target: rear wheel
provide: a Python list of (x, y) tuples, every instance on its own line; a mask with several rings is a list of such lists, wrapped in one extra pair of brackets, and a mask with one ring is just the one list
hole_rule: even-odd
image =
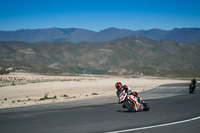
[(130, 99), (126, 99), (124, 102), (125, 105), (130, 112), (135, 112), (136, 111), (134, 101), (133, 103)]

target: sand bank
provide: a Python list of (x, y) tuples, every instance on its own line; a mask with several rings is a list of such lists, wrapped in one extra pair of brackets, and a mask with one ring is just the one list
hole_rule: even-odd
[[(119, 81), (128, 86), (134, 91), (138, 91), (138, 92), (146, 90), (154, 87), (161, 84), (174, 83), (185, 83), (188, 81), (180, 80), (176, 80), (166, 79), (147, 77), (130, 77), (106, 76), (108, 75), (100, 76), (91, 75), (73, 76), (48, 76), (33, 74), (12, 74), (0, 76), (1, 79), (10, 79), (14, 80), (18, 79), (22, 79), (24, 80), (14, 81), (14, 85), (8, 84), (0, 88), (0, 108), (4, 108), (24, 106), (36, 104), (41, 104), (45, 103), (58, 102), (73, 100), (79, 100), (87, 98), (97, 97), (104, 96), (112, 96), (116, 95), (115, 83)], [(19, 82), (23, 82), (23, 84)]]

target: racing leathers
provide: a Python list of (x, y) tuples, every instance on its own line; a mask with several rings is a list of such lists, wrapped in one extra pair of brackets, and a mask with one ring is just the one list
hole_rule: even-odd
[(190, 85), (189, 83), (190, 89), (192, 85), (195, 85), (195, 88), (197, 86), (197, 82), (196, 79), (192, 79)]

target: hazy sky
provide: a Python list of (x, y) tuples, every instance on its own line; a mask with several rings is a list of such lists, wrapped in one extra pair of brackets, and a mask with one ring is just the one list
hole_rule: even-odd
[(55, 27), (60, 28), (81, 28), (96, 31), (102, 30), (111, 27), (123, 28), (127, 29), (136, 30), (144, 29), (146, 30), (154, 28), (157, 28), (166, 30), (170, 30), (174, 28), (181, 28), (185, 27), (189, 28), (194, 27), (200, 28), (200, 0), (0, 0), (0, 29), (5, 31), (10, 30), (26, 29), (49, 28)]

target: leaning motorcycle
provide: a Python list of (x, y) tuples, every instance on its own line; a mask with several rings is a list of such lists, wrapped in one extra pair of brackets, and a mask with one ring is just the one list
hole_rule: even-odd
[(196, 87), (196, 85), (194, 84), (189, 84), (189, 93), (193, 93), (195, 91)]
[(148, 103), (143, 100), (142, 99), (141, 103), (139, 103), (137, 97), (126, 93), (125, 89), (124, 92), (123, 90), (119, 96), (118, 102), (124, 104), (126, 107), (130, 112), (143, 111), (147, 111), (149, 110), (149, 106)]

